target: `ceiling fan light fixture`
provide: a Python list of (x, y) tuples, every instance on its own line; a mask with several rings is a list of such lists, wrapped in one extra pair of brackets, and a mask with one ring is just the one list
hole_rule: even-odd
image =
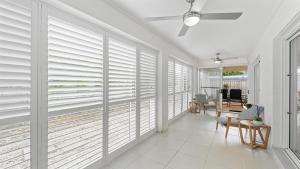
[(185, 13), (183, 18), (184, 24), (190, 27), (195, 25), (198, 24), (199, 20), (200, 22), (200, 14), (198, 12), (194, 12), (193, 11)]
[(217, 64), (221, 64), (222, 61), (220, 60), (215, 60), (214, 63)]

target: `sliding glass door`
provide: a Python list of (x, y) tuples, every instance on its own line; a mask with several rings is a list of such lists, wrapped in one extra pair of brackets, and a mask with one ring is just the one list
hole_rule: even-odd
[(289, 117), (290, 125), (290, 138), (289, 145), (290, 149), (294, 152), (297, 157), (300, 158), (300, 118), (299, 114), (300, 110), (300, 36), (298, 36), (290, 42), (290, 53), (291, 51), (290, 60), (290, 71), (291, 75), (290, 84), (290, 119)]

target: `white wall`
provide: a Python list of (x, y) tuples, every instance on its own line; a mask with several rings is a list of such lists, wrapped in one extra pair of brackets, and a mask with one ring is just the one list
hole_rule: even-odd
[[(261, 75), (260, 76), (260, 102), (265, 108), (265, 113), (266, 123), (271, 124), (272, 126), (272, 131), (276, 133), (276, 126), (273, 121), (273, 116), (276, 110), (273, 109), (274, 93), (274, 87), (273, 89), (274, 83), (274, 77), (277, 75), (273, 72), (275, 68), (281, 65), (274, 65), (274, 58), (273, 47), (274, 39), (280, 32), (293, 18), (300, 10), (300, 0), (283, 0), (272, 20), (266, 30), (264, 34), (250, 57), (249, 62), (249, 73), (252, 74), (253, 72), (253, 64), (252, 64), (259, 55), (261, 63), (260, 68)], [(272, 135), (272, 142), (274, 142), (274, 139), (278, 139), (273, 137), (275, 135)], [(250, 90), (253, 90), (253, 87), (250, 87)], [(252, 93), (254, 91), (249, 91)], [(252, 77), (252, 75), (249, 76)]]

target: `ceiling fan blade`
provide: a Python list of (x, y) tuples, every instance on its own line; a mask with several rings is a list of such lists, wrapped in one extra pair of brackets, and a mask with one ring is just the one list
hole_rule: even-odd
[(225, 58), (221, 60), (229, 60), (238, 59), (240, 57), (231, 57), (229, 58)]
[(200, 19), (203, 20), (235, 20), (239, 18), (242, 14), (241, 12), (237, 12), (235, 13), (201, 13), (200, 15)]
[(190, 27), (184, 24), (181, 29), (178, 35), (178, 37), (184, 36), (187, 32), (189, 28)]
[(157, 21), (172, 20), (177, 20), (182, 19), (183, 16), (181, 15), (177, 15), (179, 16), (170, 16), (156, 17), (149, 17), (143, 18), (147, 21)]

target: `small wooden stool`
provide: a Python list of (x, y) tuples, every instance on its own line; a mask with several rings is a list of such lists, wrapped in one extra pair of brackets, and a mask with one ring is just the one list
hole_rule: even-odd
[[(239, 123), (240, 138), (242, 143), (245, 144), (249, 145), (251, 149), (260, 148), (266, 149), (268, 145), (269, 138), (271, 130), (271, 126), (265, 125), (266, 124), (259, 126), (255, 126), (252, 121), (248, 120), (241, 120)], [(249, 129), (250, 141), (250, 143), (246, 143), (244, 140), (242, 131), (242, 127), (243, 128)], [(263, 143), (261, 144), (257, 144), (256, 141), (256, 137), (257, 131)], [(265, 136), (262, 134), (261, 129), (266, 129), (266, 133)]]
[(198, 108), (200, 113), (201, 110), (200, 105), (200, 103), (195, 100), (191, 100), (193, 101), (189, 102), (189, 106), (190, 112), (195, 113), (197, 113)]

